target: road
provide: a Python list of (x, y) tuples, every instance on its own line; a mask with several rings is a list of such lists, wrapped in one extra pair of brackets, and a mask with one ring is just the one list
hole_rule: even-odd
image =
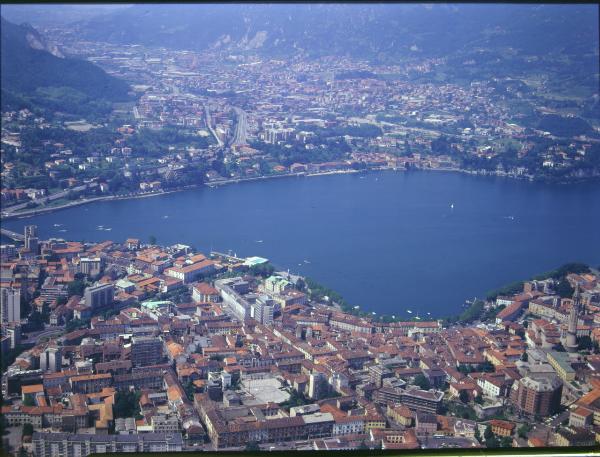
[(238, 146), (246, 144), (247, 128), (247, 116), (245, 112), (241, 109), (237, 107), (232, 108), (236, 114), (237, 120), (232, 141), (230, 146)]
[(212, 126), (212, 123), (210, 113), (208, 106), (209, 105), (204, 105), (205, 113), (206, 121), (205, 119), (206, 125), (207, 127), (213, 136), (217, 141), (219, 147), (221, 147), (225, 144), (223, 142), (216, 133)]
[(39, 331), (31, 332), (27, 333), (27, 338), (24, 338), (22, 341), (23, 344), (39, 344), (40, 339), (50, 337), (50, 336), (59, 334), (64, 332), (64, 327), (60, 326), (54, 326), (46, 325), (44, 329)]
[(32, 200), (31, 202), (27, 202), (8, 207), (2, 213), (2, 215), (9, 215), (19, 210), (26, 208), (29, 203), (39, 203), (43, 202), (47, 200), (50, 202), (67, 196), (69, 192), (73, 191), (75, 192), (82, 191), (88, 188), (88, 184), (83, 184), (85, 185), (78, 186), (60, 191), (41, 198)]

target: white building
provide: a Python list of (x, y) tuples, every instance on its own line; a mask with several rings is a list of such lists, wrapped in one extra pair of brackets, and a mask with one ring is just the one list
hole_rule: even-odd
[(9, 288), (0, 288), (0, 295), (1, 321), (2, 323), (11, 322), (20, 322), (20, 299), (21, 295), (19, 289)]

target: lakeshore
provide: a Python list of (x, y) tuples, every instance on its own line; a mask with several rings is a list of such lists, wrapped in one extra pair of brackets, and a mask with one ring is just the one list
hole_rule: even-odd
[[(16, 213), (9, 212), (11, 207), (2, 212), (2, 220), (20, 219), (96, 202), (114, 200), (125, 200), (152, 197), (191, 190), (203, 186), (214, 188), (231, 184), (237, 184), (245, 182), (262, 181), (281, 178), (300, 177), (314, 177), (345, 174), (357, 174), (370, 172), (391, 171), (405, 172), (410, 171), (428, 171), (461, 173), (476, 176), (492, 176), (534, 182), (535, 178), (529, 175), (521, 176), (483, 170), (470, 170), (458, 168), (439, 167), (437, 168), (417, 168), (413, 170), (390, 168), (371, 168), (355, 170), (337, 170), (308, 173), (304, 172), (296, 173), (289, 173), (242, 178), (221, 179), (203, 183), (190, 185), (180, 188), (146, 192), (130, 195), (109, 195), (82, 199), (60, 205), (27, 210)], [(595, 178), (580, 181), (585, 182)], [(563, 185), (568, 183), (555, 183)]]

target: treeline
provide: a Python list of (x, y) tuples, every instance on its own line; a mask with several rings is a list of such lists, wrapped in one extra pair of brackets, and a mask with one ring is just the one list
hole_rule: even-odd
[(190, 146), (199, 149), (206, 149), (210, 143), (207, 138), (191, 134), (174, 127), (163, 127), (162, 129), (156, 130), (145, 128), (141, 129), (133, 135), (127, 139), (127, 145), (132, 148), (135, 152), (143, 155), (156, 157), (161, 156), (168, 151), (168, 147), (171, 146), (178, 148)]

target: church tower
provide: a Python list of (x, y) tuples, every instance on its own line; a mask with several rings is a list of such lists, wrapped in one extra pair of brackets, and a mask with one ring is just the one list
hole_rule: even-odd
[(567, 333), (565, 345), (565, 349), (569, 352), (576, 352), (578, 348), (577, 337), (577, 326), (580, 310), (580, 295), (579, 284), (576, 284), (575, 289), (573, 296), (573, 305), (570, 311), (568, 319)]

